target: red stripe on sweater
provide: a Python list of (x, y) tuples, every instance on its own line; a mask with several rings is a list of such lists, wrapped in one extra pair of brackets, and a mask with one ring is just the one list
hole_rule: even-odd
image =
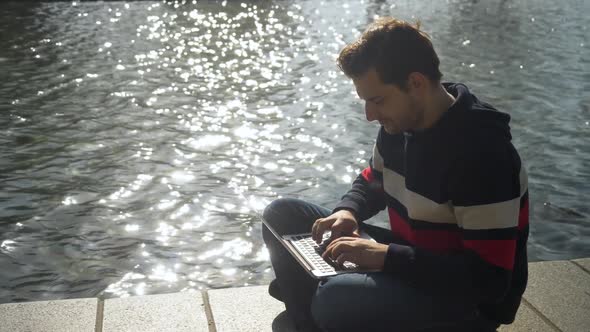
[(483, 259), (487, 262), (505, 269), (511, 271), (513, 270), (516, 247), (516, 240), (463, 240), (464, 248), (468, 248), (474, 251)]
[(524, 206), (520, 209), (519, 216), (518, 225), (518, 229), (521, 230), (525, 228), (528, 225), (529, 221), (529, 203), (528, 198), (525, 202)]
[(374, 181), (374, 177), (372, 173), (372, 171), (370, 167), (368, 167), (364, 169), (361, 174), (362, 174), (366, 181), (370, 183)]
[(438, 230), (412, 229), (407, 220), (403, 218), (392, 208), (388, 208), (391, 228), (392, 232), (416, 247), (437, 252), (443, 252), (460, 249), (462, 248), (462, 238), (459, 231)]
[(406, 221), (393, 209), (389, 207), (388, 210), (389, 217), (391, 229), (392, 232), (411, 244), (415, 244), (413, 240), (412, 230)]

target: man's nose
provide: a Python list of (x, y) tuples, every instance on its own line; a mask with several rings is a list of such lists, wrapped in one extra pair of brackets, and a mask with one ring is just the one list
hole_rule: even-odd
[(376, 120), (376, 114), (373, 108), (368, 101), (365, 104), (365, 113), (367, 121), (371, 122), (372, 121)]

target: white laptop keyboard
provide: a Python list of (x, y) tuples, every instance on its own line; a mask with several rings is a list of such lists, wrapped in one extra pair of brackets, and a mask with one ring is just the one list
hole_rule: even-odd
[[(321, 257), (324, 248), (320, 247), (312, 238), (311, 235), (296, 235), (291, 237), (291, 242), (313, 267), (323, 273), (330, 273), (339, 270), (350, 270), (359, 268), (356, 264), (346, 261), (340, 268), (335, 268), (327, 262)], [(330, 237), (329, 233), (324, 235), (324, 241)]]

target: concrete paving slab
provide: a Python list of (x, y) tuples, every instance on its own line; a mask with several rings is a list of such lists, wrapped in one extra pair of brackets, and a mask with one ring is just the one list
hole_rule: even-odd
[(94, 298), (87, 299), (79, 299), (52, 301), (29, 302), (5, 304), (0, 305), (0, 332), (16, 332), (20, 331), (35, 332), (94, 332), (96, 324), (97, 305), (98, 300)]
[(121, 332), (125, 331), (134, 332), (138, 331), (147, 332), (185, 332), (208, 331), (208, 325), (201, 293), (191, 293), (180, 293), (157, 295), (140, 296), (125, 298), (109, 299), (105, 300), (104, 307), (103, 332)]
[(581, 259), (577, 259), (571, 260), (574, 262), (578, 264), (584, 268), (584, 269), (590, 273), (590, 258), (583, 258)]
[(509, 325), (503, 325), (497, 330), (500, 332), (520, 332), (524, 331), (547, 332), (556, 332), (556, 330), (548, 324), (527, 305), (524, 301), (520, 306), (514, 323)]
[(565, 332), (590, 331), (590, 275), (578, 266), (569, 261), (553, 261), (549, 262), (539, 262), (529, 265), (529, 277), (528, 286), (524, 296), (528, 301), (532, 305), (560, 329)]
[(212, 290), (208, 292), (209, 301), (216, 327), (218, 332), (232, 332), (236, 331), (245, 332), (266, 332), (270, 331), (281, 332), (294, 332), (295, 330), (290, 320), (286, 315), (284, 311), (284, 304), (271, 297), (267, 292), (268, 286), (258, 286)]

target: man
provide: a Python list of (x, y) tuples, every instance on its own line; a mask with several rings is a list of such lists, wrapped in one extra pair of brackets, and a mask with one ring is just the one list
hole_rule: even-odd
[[(340, 262), (349, 261), (381, 272), (364, 274), (356, 273), (335, 276), (319, 284), (307, 275), (264, 226), (263, 232), (276, 276), (269, 289), (271, 295), (285, 302), (287, 312), (301, 329), (333, 331), (493, 331), (501, 324), (509, 324), (514, 320), (527, 280), (528, 196), (527, 177), (517, 152), (511, 143), (508, 115), (477, 99), (464, 84), (442, 83), (438, 57), (427, 35), (416, 26), (391, 18), (380, 18), (370, 25), (360, 38), (343, 49), (338, 58), (339, 67), (353, 82), (359, 97), (365, 101), (366, 120), (381, 123), (370, 163), (332, 211), (300, 200), (282, 199), (273, 202), (265, 209), (264, 218), (283, 234), (311, 231), (317, 242), (325, 230), (331, 230), (334, 238), (323, 254)], [(391, 231), (362, 222), (387, 208)], [(357, 237), (360, 228), (376, 238), (377, 243)]]

